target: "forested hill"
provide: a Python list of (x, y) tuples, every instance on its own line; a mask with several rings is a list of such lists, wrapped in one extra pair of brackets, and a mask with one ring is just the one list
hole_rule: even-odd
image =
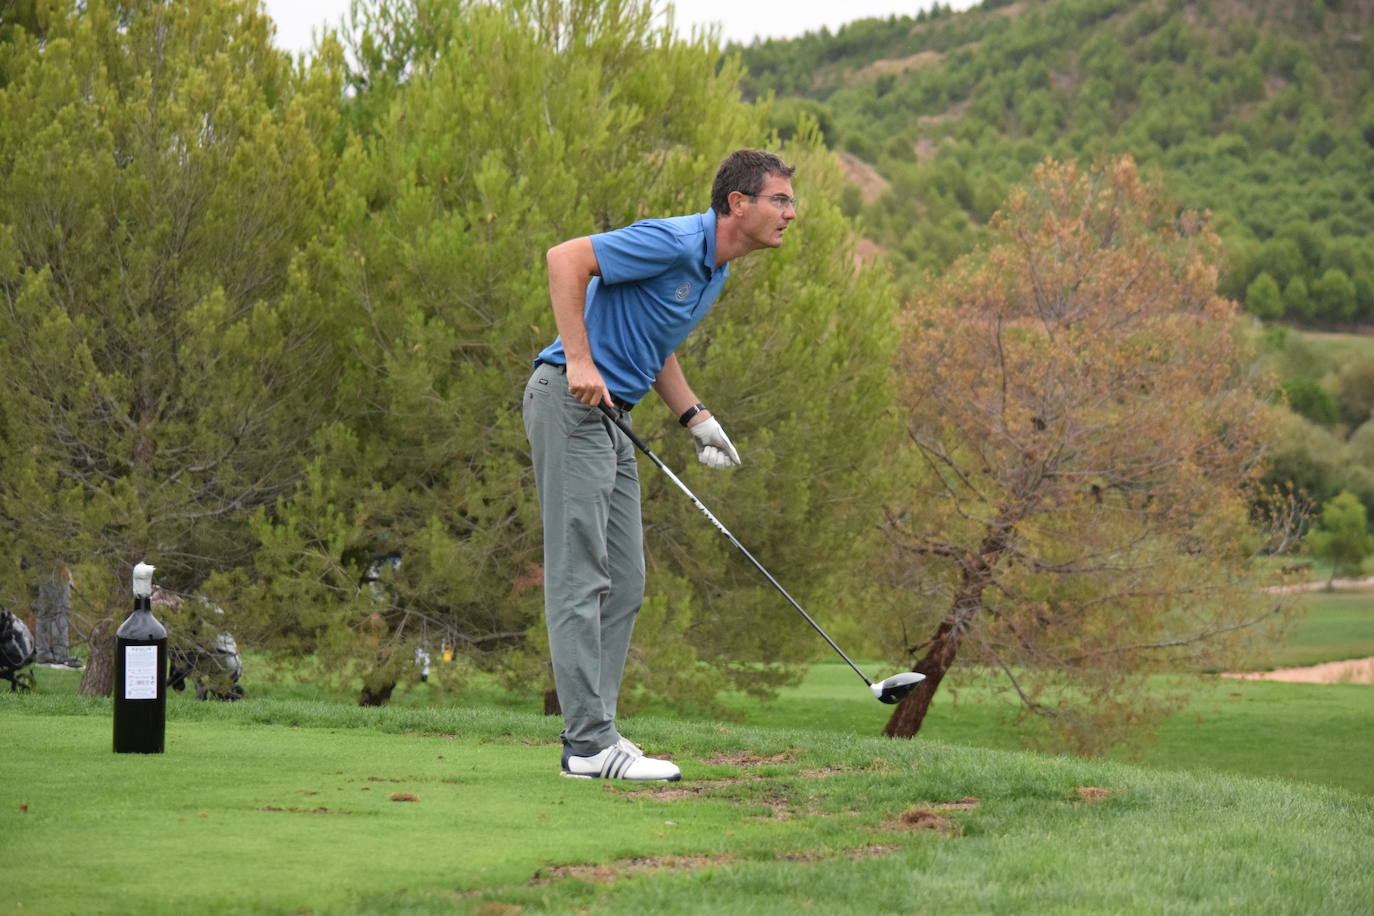
[(1374, 0), (989, 0), (958, 14), (943, 6), (917, 16), (862, 20), (838, 30), (735, 48), (749, 70), (744, 89), (753, 96), (777, 93), (775, 124), (786, 134), (806, 112), (818, 119), (830, 146), (843, 154), (854, 182), (845, 201), (906, 286), (972, 248), (1007, 191), (1044, 158), (1091, 160), (1103, 154), (1129, 152), (1185, 207), (1210, 209), (1228, 252), (1222, 291), (1262, 317), (1328, 325), (1374, 322)]

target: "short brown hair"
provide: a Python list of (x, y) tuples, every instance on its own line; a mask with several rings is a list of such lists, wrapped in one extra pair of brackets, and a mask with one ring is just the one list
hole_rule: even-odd
[(730, 154), (720, 165), (713, 184), (711, 206), (719, 216), (729, 214), (729, 193), (737, 191), (752, 195), (761, 191), (767, 175), (773, 174), (790, 179), (796, 169), (787, 165), (777, 156), (766, 151), (751, 149), (741, 149)]

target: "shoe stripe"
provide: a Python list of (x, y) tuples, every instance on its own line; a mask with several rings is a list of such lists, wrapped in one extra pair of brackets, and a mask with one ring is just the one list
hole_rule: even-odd
[(622, 751), (617, 748), (610, 753), (601, 770), (601, 778), (621, 778), (622, 773), (633, 759)]

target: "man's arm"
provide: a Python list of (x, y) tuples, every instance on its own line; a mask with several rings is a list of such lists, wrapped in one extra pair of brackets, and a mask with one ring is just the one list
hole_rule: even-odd
[[(699, 401), (688, 384), (675, 354), (670, 354), (661, 369), (653, 385), (654, 389), (669, 408), (675, 417), (679, 417)], [(689, 428), (711, 417), (710, 410), (703, 410), (694, 415), (688, 423)]]
[(556, 325), (567, 359), (567, 376), (570, 392), (580, 401), (590, 406), (601, 403), (612, 404), (611, 397), (603, 379), (593, 360), (584, 318), (587, 285), (591, 277), (600, 275), (600, 267), (589, 237), (581, 237), (558, 244), (547, 252), (550, 297)]
[[(737, 451), (715, 418), (704, 408), (692, 415), (686, 424), (694, 439), (699, 460), (710, 467), (717, 469), (740, 465), (740, 459)], [(680, 417), (699, 402), (687, 382), (675, 354), (670, 354), (660, 371), (653, 387), (674, 414)]]

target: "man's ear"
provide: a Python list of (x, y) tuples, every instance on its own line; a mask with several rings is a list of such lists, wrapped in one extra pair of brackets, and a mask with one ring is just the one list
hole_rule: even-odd
[(747, 195), (739, 191), (731, 191), (727, 197), (727, 201), (729, 209), (729, 215), (734, 216), (741, 216), (745, 200), (747, 200)]

